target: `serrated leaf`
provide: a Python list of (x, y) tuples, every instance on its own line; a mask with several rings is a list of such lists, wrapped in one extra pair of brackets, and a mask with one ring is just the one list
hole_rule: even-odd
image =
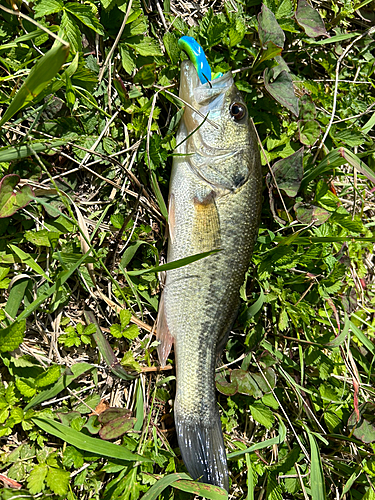
[(150, 37), (145, 37), (137, 43), (127, 43), (127, 45), (131, 47), (139, 54), (143, 56), (161, 56), (162, 52), (160, 47), (156, 40)]
[(120, 319), (121, 327), (124, 328), (129, 324), (131, 319), (132, 315), (131, 311), (127, 309), (122, 309), (120, 312)]
[(246, 25), (242, 19), (243, 18), (236, 18), (235, 26), (230, 28), (228, 32), (224, 37), (230, 47), (234, 47), (238, 45), (243, 39), (246, 33)]
[(19, 377), (20, 378), (17, 378), (15, 383), (17, 388), (23, 396), (29, 398), (35, 395), (36, 391), (35, 385), (33, 380)]
[(262, 425), (264, 425), (267, 429), (271, 428), (274, 422), (274, 416), (271, 410), (262, 403), (260, 402), (255, 402), (249, 405), (251, 414), (256, 421)]
[(9, 326), (5, 328), (0, 330), (0, 352), (8, 352), (13, 350), (19, 347), (23, 340), (26, 327), (26, 320), (21, 320), (13, 323)]
[(133, 55), (129, 49), (125, 44), (120, 44), (120, 52), (122, 65), (125, 71), (130, 75), (132, 74), (132, 73), (136, 67), (135, 59)]
[(180, 58), (181, 50), (178, 45), (178, 42), (176, 37), (173, 33), (169, 32), (167, 32), (163, 37), (163, 42), (167, 53), (172, 63), (173, 64), (177, 64)]
[(3, 177), (0, 182), (0, 218), (8, 217), (14, 214), (18, 210), (26, 206), (34, 196), (34, 192), (30, 186), (25, 185), (18, 189), (16, 187), (20, 180), (19, 176), (14, 174), (10, 174)]
[(151, 86), (155, 83), (156, 79), (156, 65), (157, 64), (153, 63), (152, 64), (148, 64), (139, 69), (134, 78), (132, 82), (140, 84), (146, 88)]
[(63, 469), (53, 467), (49, 467), (48, 472), (46, 477), (46, 481), (49, 488), (57, 495), (62, 496), (67, 494), (68, 488), (70, 475), (69, 471), (61, 470)]
[(297, 22), (305, 31), (307, 35), (313, 38), (324, 35), (328, 35), (323, 21), (318, 11), (311, 7), (306, 0), (299, 0), (295, 17)]
[(283, 48), (285, 41), (285, 35), (278, 23), (275, 16), (271, 10), (263, 4), (261, 11), (258, 15), (258, 30), (260, 42), (262, 47), (265, 48), (268, 43), (271, 42), (276, 46)]
[(128, 339), (131, 340), (132, 340), (138, 337), (139, 333), (139, 329), (138, 329), (137, 325), (133, 324), (126, 328), (123, 332), (123, 337)]
[(63, 2), (59, 0), (41, 0), (34, 8), (34, 14), (35, 18), (39, 18), (43, 16), (47, 16), (62, 11), (64, 7)]
[(72, 52), (75, 54), (82, 51), (82, 44), (81, 33), (72, 15), (65, 11), (64, 10), (61, 21), (60, 26), (64, 34), (64, 38), (69, 42)]
[(65, 10), (71, 13), (85, 25), (90, 28), (96, 32), (100, 35), (104, 35), (104, 28), (99, 22), (94, 13), (89, 5), (81, 4), (76, 2), (72, 3), (68, 2), (70, 3), (65, 4)]
[(120, 325), (118, 324), (114, 324), (110, 326), (110, 332), (113, 337), (117, 338), (121, 338), (122, 336), (122, 330)]
[(49, 368), (43, 373), (39, 375), (38, 376), (35, 380), (35, 385), (38, 387), (45, 387), (51, 384), (56, 382), (59, 378), (61, 373), (61, 367), (58, 365), (54, 365)]
[(34, 467), (31, 471), (28, 477), (27, 483), (29, 491), (32, 495), (39, 493), (44, 490), (44, 483), (47, 473), (49, 467), (45, 464), (39, 464)]
[(281, 104), (291, 111), (297, 117), (299, 113), (298, 104), (298, 99), (294, 92), (293, 83), (291, 78), (289, 74), (284, 70), (280, 72), (274, 80), (275, 68), (267, 68), (264, 72), (263, 76), (266, 90)]

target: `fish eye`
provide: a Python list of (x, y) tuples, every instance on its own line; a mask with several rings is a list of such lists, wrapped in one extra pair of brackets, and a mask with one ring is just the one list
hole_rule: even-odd
[(244, 117), (246, 114), (246, 106), (241, 103), (234, 102), (236, 103), (232, 103), (230, 107), (230, 113), (233, 118), (237, 121), (239, 121), (244, 118)]

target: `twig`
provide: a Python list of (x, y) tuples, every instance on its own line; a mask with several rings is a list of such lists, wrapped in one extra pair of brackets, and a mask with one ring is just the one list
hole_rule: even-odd
[(63, 45), (67, 47), (69, 46), (69, 43), (64, 40), (44, 26), (40, 24), (36, 21), (28, 16), (19, 11), (12, 10), (0, 5), (0, 9), (1, 9), (9, 14), (18, 16), (26, 20), (45, 32)]
[(331, 127), (333, 123), (336, 110), (339, 78), (340, 68), (341, 63), (347, 54), (356, 43), (359, 40), (370, 33), (375, 30), (375, 26), (369, 30), (354, 39), (354, 40), (345, 50), (339, 58), (336, 65), (334, 94), (332, 111), (330, 120), (325, 133), (319, 145), (313, 160), (313, 164), (314, 164), (322, 148), (329, 133)]
[(103, 66), (100, 71), (98, 79), (99, 84), (100, 83), (103, 77), (104, 72), (118, 44), (126, 25), (126, 23), (130, 14), (130, 12), (132, 5), (132, 1), (134, 0), (130, 0), (127, 9), (123, 22), (117, 35), (114, 43), (109, 53), (108, 54)]

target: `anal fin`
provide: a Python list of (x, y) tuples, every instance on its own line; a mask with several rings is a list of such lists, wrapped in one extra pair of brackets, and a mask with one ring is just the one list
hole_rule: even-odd
[(163, 290), (161, 297), (159, 305), (159, 309), (157, 319), (157, 327), (156, 337), (160, 343), (157, 348), (158, 355), (159, 361), (162, 367), (165, 367), (167, 359), (171, 350), (172, 345), (174, 340), (169, 330), (166, 319), (165, 310), (165, 305), (164, 292)]

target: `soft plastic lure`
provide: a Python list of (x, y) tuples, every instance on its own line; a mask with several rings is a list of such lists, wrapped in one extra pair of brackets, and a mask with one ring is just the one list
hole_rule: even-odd
[(200, 80), (202, 84), (209, 82), (213, 79), (222, 76), (222, 73), (215, 74), (213, 78), (211, 70), (205, 54), (202, 48), (195, 39), (189, 36), (184, 36), (179, 39), (178, 44), (181, 49), (187, 54), (194, 65), (197, 71)]

